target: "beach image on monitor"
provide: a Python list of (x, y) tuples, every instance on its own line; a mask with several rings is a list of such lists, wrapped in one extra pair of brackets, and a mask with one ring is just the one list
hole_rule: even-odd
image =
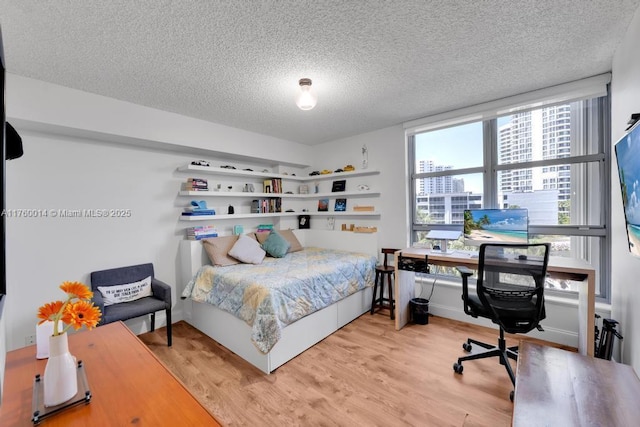
[(629, 248), (631, 253), (636, 256), (640, 256), (640, 126), (636, 126), (615, 145), (615, 149), (617, 160), (622, 194), (622, 198), (624, 210)]
[(528, 243), (528, 213), (527, 209), (473, 209), (464, 211), (464, 223), (465, 245), (478, 245), (484, 243)]

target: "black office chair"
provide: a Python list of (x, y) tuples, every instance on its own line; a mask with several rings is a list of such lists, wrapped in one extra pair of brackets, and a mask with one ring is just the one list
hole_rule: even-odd
[(453, 366), (454, 371), (460, 375), (463, 371), (463, 361), (499, 356), (500, 364), (504, 365), (514, 386), (515, 376), (509, 358), (517, 361), (517, 346), (507, 348), (503, 333), (526, 333), (534, 329), (543, 330), (539, 322), (545, 318), (544, 297), (544, 285), (548, 262), (550, 243), (524, 244), (500, 244), (494, 243), (480, 245), (476, 293), (469, 292), (468, 283), (473, 272), (465, 267), (457, 267), (462, 275), (464, 310), (470, 316), (487, 318), (500, 326), (500, 334), (497, 346), (485, 343), (469, 338), (463, 345), (464, 351), (471, 352), (473, 344), (480, 346), (485, 350), (459, 358)]

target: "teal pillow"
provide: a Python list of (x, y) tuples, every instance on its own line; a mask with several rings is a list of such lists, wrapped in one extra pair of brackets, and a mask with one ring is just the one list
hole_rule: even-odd
[(285, 256), (291, 244), (281, 235), (275, 231), (271, 231), (271, 232), (265, 241), (262, 245), (262, 247), (271, 257), (281, 258)]

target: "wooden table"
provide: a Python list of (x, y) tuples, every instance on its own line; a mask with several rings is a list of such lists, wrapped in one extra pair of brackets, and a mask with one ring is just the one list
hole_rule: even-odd
[[(587, 263), (573, 259), (561, 257), (550, 257), (547, 272), (550, 276), (562, 279), (577, 280), (580, 284), (579, 289), (578, 314), (579, 318), (578, 347), (581, 354), (594, 356), (595, 330), (595, 269)], [(425, 260), (424, 259), (427, 254), (429, 264), (451, 267), (463, 266), (473, 269), (477, 269), (478, 259), (471, 256), (473, 254), (462, 251), (455, 251), (450, 254), (444, 254), (440, 252), (422, 248), (407, 248), (395, 253), (395, 265), (398, 266), (398, 257), (401, 252), (403, 257)], [(409, 322), (409, 301), (415, 297), (415, 280), (414, 273), (409, 271), (396, 270), (396, 283), (394, 291), (395, 296), (396, 312), (395, 326), (398, 331)]]
[[(79, 360), (83, 361), (92, 397), (88, 404), (82, 403), (46, 418), (39, 423), (44, 427), (57, 426), (120, 426), (129, 425), (152, 426), (220, 426), (215, 419), (184, 386), (122, 322), (116, 322), (88, 331), (83, 331), (69, 336), (69, 351)], [(30, 346), (7, 353), (3, 402), (0, 408), (0, 426), (6, 427), (21, 426), (32, 426), (32, 393), (35, 374), (44, 372), (46, 360), (36, 360), (36, 346)]]
[(594, 358), (555, 348), (521, 341), (517, 368), (512, 425), (517, 427), (530, 426), (590, 426), (625, 427), (637, 425), (640, 419), (640, 406), (637, 401), (640, 394), (640, 381), (633, 369), (629, 366), (602, 359)]

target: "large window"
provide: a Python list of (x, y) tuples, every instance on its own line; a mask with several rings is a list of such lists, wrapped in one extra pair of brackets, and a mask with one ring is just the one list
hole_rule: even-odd
[[(431, 242), (426, 237), (430, 230), (449, 229), (462, 231), (464, 209), (484, 208), (527, 208), (529, 213), (529, 242), (551, 242), (552, 255), (583, 260), (595, 267), (598, 274), (596, 294), (603, 299), (609, 299), (609, 249), (607, 231), (609, 198), (609, 125), (610, 117), (608, 95), (534, 108), (523, 109), (511, 114), (496, 114), (491, 118), (438, 127), (437, 123), (422, 131), (408, 132), (411, 173), (410, 184), (412, 197), (412, 244), (429, 246)], [(546, 286), (559, 292), (576, 290), (576, 283), (549, 280)], [(458, 241), (448, 243), (453, 249), (478, 250), (472, 247), (465, 247), (463, 235)]]

